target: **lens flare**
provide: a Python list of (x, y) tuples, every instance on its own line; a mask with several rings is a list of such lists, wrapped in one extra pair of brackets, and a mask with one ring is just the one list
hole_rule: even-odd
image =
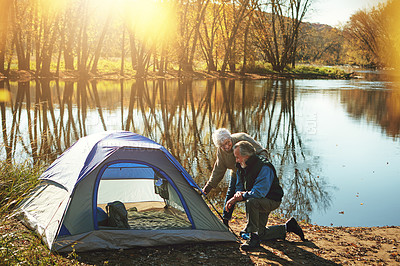
[(389, 40), (389, 44), (383, 48), (389, 47), (386, 52), (388, 60), (388, 66), (392, 67), (394, 70), (393, 80), (395, 84), (390, 97), (388, 97), (386, 105), (387, 105), (389, 126), (388, 127), (388, 132), (393, 132), (394, 137), (398, 131), (400, 124), (400, 86), (399, 88), (400, 80), (400, 0), (395, 0), (389, 2), (386, 8), (386, 17)]
[(131, 31), (133, 31), (138, 38), (148, 41), (158, 42), (166, 40), (174, 34), (176, 27), (176, 17), (173, 5), (165, 1), (145, 0), (138, 0), (134, 1), (129, 1), (126, 11), (127, 24)]
[(387, 12), (386, 16), (388, 17), (388, 30), (390, 38), (389, 50), (389, 54), (388, 58), (390, 58), (390, 64), (395, 70), (395, 79), (400, 82), (400, 1), (390, 1), (387, 7)]
[(11, 100), (11, 96), (9, 91), (5, 89), (0, 89), (0, 102), (9, 102)]

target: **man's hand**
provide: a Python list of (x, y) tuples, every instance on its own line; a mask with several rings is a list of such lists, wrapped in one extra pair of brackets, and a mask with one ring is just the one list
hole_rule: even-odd
[(229, 211), (236, 202), (244, 200), (243, 199), (243, 194), (246, 192), (237, 191), (239, 192), (236, 192), (234, 196), (229, 200), (228, 201), (226, 204), (225, 209), (227, 211)]
[(236, 201), (235, 197), (233, 197), (229, 200), (228, 201), (225, 206), (225, 210), (228, 211), (230, 210), (228, 209), (231, 209), (233, 205), (234, 205)]
[(236, 201), (242, 201), (243, 199), (243, 194), (246, 192), (241, 191), (237, 191), (239, 192), (236, 192), (233, 198), (235, 198)]

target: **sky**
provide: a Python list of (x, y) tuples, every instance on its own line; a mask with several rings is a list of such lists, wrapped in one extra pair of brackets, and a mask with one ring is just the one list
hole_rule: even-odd
[(339, 26), (344, 23), (348, 21), (352, 14), (361, 9), (368, 9), (379, 4), (388, 1), (386, 0), (312, 0), (311, 8), (305, 18), (304, 21), (316, 23), (327, 24), (333, 26)]

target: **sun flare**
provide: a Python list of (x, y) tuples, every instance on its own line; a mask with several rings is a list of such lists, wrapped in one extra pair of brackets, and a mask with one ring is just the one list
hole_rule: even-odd
[(95, 5), (96, 15), (99, 21), (106, 19), (109, 12), (114, 12), (115, 16), (124, 21), (123, 22), (128, 28), (134, 34), (136, 38), (147, 41), (155, 41), (159, 42), (167, 39), (174, 35), (176, 31), (176, 9), (171, 1), (157, 0), (92, 0), (91, 4)]
[(389, 26), (389, 33), (392, 38), (391, 40), (392, 42), (391, 49), (390, 53), (392, 57), (394, 68), (395, 66), (397, 74), (396, 76), (398, 81), (400, 81), (400, 15), (399, 17), (400, 11), (400, 2), (398, 1), (393, 1), (391, 7), (390, 12), (392, 12), (392, 16), (390, 16), (394, 19), (392, 20), (390, 25)]
[(176, 15), (175, 17), (173, 6), (164, 1), (148, 0), (135, 0), (131, 1), (128, 1), (127, 9), (125, 11), (125, 17), (127, 20), (129, 28), (134, 31), (137, 36), (143, 39), (158, 41), (167, 38), (172, 35), (175, 30), (176, 20)]
[(9, 91), (5, 89), (0, 88), (0, 103), (3, 102), (9, 102), (11, 100), (11, 96)]

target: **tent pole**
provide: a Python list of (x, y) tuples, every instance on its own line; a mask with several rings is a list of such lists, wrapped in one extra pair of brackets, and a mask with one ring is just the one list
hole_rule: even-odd
[[(216, 208), (213, 204), (208, 198), (206, 194), (203, 194), (205, 193), (201, 191), (201, 193), (207, 201), (212, 207), (215, 212), (217, 213), (221, 220), (223, 220), (223, 218), (219, 211)], [(228, 228), (234, 235), (237, 239), (240, 244), (242, 244), (242, 242), (239, 237), (228, 224), (227, 226)]]

